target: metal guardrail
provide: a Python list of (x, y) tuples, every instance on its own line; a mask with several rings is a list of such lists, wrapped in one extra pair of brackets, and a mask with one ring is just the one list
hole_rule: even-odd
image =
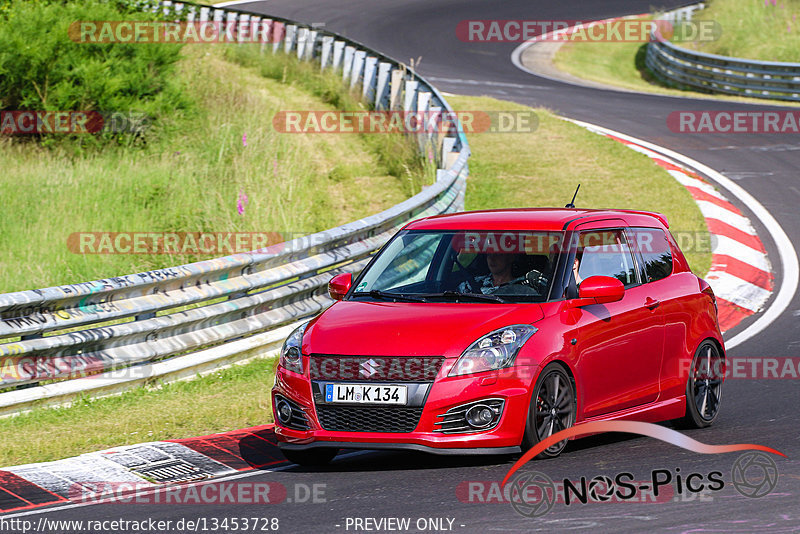
[[(698, 52), (679, 47), (654, 34), (647, 48), (645, 63), (650, 70), (664, 82), (686, 86), (708, 92), (750, 97), (792, 101), (800, 101), (800, 63), (792, 63), (752, 60), (722, 56)], [(691, 19), (692, 12), (702, 8), (703, 3), (679, 9), (668, 14), (676, 21)]]
[[(348, 224), (264, 249), (190, 264), (88, 282), (0, 295), (0, 341), (0, 379), (0, 389), (12, 386), (37, 386), (0, 393), (0, 414), (20, 411), (39, 401), (62, 402), (80, 394), (112, 390), (159, 376), (184, 376), (213, 367), (216, 360), (225, 363), (252, 356), (255, 348), (275, 349), (281, 341), (268, 333), (319, 312), (331, 303), (326, 290), (327, 281), (338, 272), (358, 272), (397, 229), (414, 218), (463, 210), (470, 147), (462, 131), (456, 128), (443, 133), (416, 133), (421, 151), (433, 149), (438, 169), (435, 182), (413, 197), (385, 211)], [(435, 88), (406, 66), (357, 42), (310, 25), (240, 10), (177, 2), (162, 2), (163, 7), (189, 20), (237, 23), (237, 41), (248, 37), (241, 33), (254, 28), (263, 53), (295, 53), (300, 60), (319, 61), (321, 68), (342, 72), (343, 83), (359, 91), (374, 109), (425, 112), (454, 111)], [(163, 359), (199, 363), (164, 365)], [(44, 385), (36, 384), (56, 379), (65, 381)], [(109, 371), (125, 369), (119, 378)], [(259, 343), (242, 343), (251, 337)], [(94, 377), (76, 378), (93, 373)]]

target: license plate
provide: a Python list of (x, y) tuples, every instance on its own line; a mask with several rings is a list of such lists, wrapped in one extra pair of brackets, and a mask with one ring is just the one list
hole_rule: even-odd
[(357, 384), (331, 384), (329, 383), (325, 385), (325, 401), (331, 403), (356, 403), (379, 404), (390, 404), (405, 405), (407, 402), (407, 386), (401, 385), (379, 385)]

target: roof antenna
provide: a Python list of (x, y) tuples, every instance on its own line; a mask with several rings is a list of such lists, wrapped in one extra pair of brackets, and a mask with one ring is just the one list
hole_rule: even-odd
[(565, 208), (575, 208), (575, 204), (574, 203), (581, 185), (579, 183), (573, 196), (572, 201), (565, 206)]

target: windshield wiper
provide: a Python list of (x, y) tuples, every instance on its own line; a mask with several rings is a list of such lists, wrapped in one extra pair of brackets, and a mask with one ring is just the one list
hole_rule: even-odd
[(434, 294), (425, 294), (426, 298), (434, 297), (438, 297), (456, 300), (473, 300), (489, 302), (506, 303), (509, 301), (496, 295), (491, 294), (471, 293), (464, 293), (456, 291), (445, 291), (445, 292)]
[(396, 300), (401, 300), (411, 302), (426, 302), (426, 299), (422, 297), (417, 297), (409, 295), (388, 292), (380, 290), (371, 290), (367, 292), (358, 291), (353, 293), (353, 296), (360, 296), (367, 295), (374, 298)]

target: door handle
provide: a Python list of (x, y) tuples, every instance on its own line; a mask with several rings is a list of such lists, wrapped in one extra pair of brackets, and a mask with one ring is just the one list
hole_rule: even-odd
[(645, 307), (646, 307), (651, 310), (655, 310), (660, 304), (660, 301), (648, 297), (645, 301)]

